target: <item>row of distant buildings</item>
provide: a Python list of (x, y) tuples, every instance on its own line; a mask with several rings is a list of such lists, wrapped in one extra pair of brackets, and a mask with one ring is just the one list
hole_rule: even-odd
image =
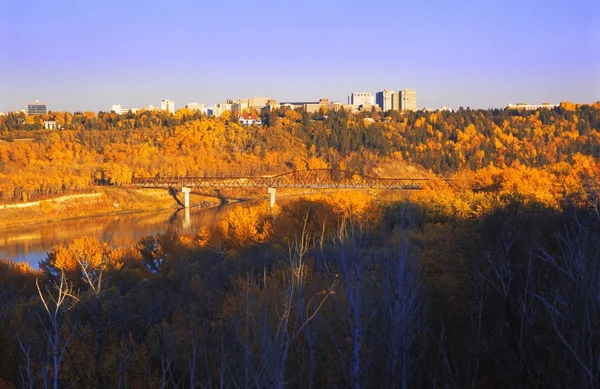
[(348, 98), (348, 104), (355, 106), (364, 107), (375, 106), (379, 109), (385, 112), (390, 110), (409, 111), (417, 111), (416, 96), (416, 92), (411, 89), (405, 89), (396, 92), (396, 91), (385, 89), (383, 91), (377, 92), (374, 96), (370, 93), (352, 93)]
[(163, 99), (160, 104), (160, 107), (156, 107), (152, 105), (147, 106), (142, 108), (131, 108), (123, 107), (119, 104), (110, 106), (112, 111), (120, 115), (125, 114), (130, 112), (135, 114), (138, 111), (143, 109), (144, 110), (152, 111), (153, 110), (158, 110), (171, 112), (173, 115), (175, 112), (175, 102), (171, 100)]
[[(254, 97), (235, 100), (229, 99), (224, 102), (207, 107), (200, 103), (192, 102), (187, 104), (186, 108), (193, 111), (199, 111), (209, 116), (218, 117), (229, 110), (234, 117), (241, 117), (245, 111), (260, 112), (265, 109), (270, 110), (282, 108), (295, 109), (301, 109), (309, 113), (319, 112), (322, 108), (326, 111), (337, 111), (342, 109), (353, 112), (372, 109), (386, 111), (392, 109), (397, 110), (416, 111), (416, 91), (407, 89), (397, 92), (386, 90), (373, 95), (369, 93), (352, 93), (348, 99), (348, 105), (340, 102), (333, 102), (326, 98), (315, 101), (290, 101), (280, 102), (268, 97)], [(175, 112), (175, 103), (171, 100), (162, 100), (160, 107), (149, 106), (141, 108), (130, 108), (119, 105), (112, 105), (110, 110), (118, 114), (135, 113), (141, 109)]]
[[(322, 110), (326, 111), (338, 111), (342, 109), (352, 112), (357, 112), (363, 110), (381, 110), (385, 111), (392, 110), (416, 111), (416, 91), (408, 89), (397, 92), (386, 90), (374, 94), (369, 93), (357, 92), (352, 93), (348, 98), (347, 104), (330, 100), (326, 98), (319, 99), (318, 101), (285, 101), (279, 102), (271, 98), (265, 97), (254, 97), (236, 100), (229, 99), (225, 102), (216, 104), (212, 107), (206, 108), (209, 114), (217, 117), (223, 114), (224, 112), (229, 111), (235, 116), (240, 116), (244, 111), (253, 109), (258, 112), (264, 109), (277, 109), (281, 108), (296, 109), (301, 109), (309, 113), (314, 113)], [(187, 109), (193, 109), (192, 105), (188, 103)]]
[(523, 103), (509, 104), (507, 105), (506, 109), (531, 110), (535, 110), (544, 108), (549, 109), (554, 108), (560, 106), (557, 104), (552, 104), (548, 102), (541, 102), (543, 103), (538, 105), (532, 104)]
[[(391, 110), (406, 111), (417, 111), (416, 92), (410, 88), (397, 91), (385, 89), (374, 94), (367, 92), (355, 92), (349, 95), (347, 104), (333, 102), (326, 98), (315, 101), (297, 101), (279, 102), (269, 97), (255, 97), (235, 100), (229, 99), (222, 103), (218, 103), (213, 106), (205, 107), (203, 103), (192, 102), (187, 104), (186, 108), (193, 111), (198, 111), (208, 116), (221, 116), (224, 112), (229, 111), (236, 117), (241, 116), (244, 111), (252, 111), (261, 112), (264, 108), (268, 110), (282, 108), (297, 109), (299, 108), (309, 113), (319, 112), (322, 108), (326, 111), (337, 111), (342, 109), (352, 112), (357, 112), (367, 110), (387, 111)], [(162, 99), (159, 106), (150, 105), (142, 108), (132, 108), (119, 105), (112, 105), (110, 110), (118, 114), (135, 113), (140, 110), (157, 110), (175, 113), (175, 104), (174, 100)], [(508, 104), (506, 109), (530, 110), (557, 108), (559, 105), (545, 102), (541, 104), (530, 104), (524, 103)], [(48, 112), (46, 103), (36, 100), (29, 103), (26, 110), (20, 111), (31, 115), (45, 114)], [(448, 110), (445, 106), (442, 110)], [(0, 111), (0, 115), (6, 114)]]

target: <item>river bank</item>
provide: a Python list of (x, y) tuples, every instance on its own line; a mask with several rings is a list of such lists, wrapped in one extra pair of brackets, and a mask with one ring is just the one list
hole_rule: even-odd
[[(24, 226), (34, 224), (89, 217), (123, 214), (135, 212), (164, 210), (177, 208), (178, 204), (174, 197), (166, 189), (136, 189), (105, 187), (97, 187), (95, 193), (80, 195), (73, 195), (61, 196), (57, 198), (27, 203), (9, 204), (0, 207), (0, 229)], [(191, 206), (212, 206), (217, 205), (221, 202), (217, 197), (204, 194), (191, 193)], [(184, 200), (182, 194), (176, 194), (180, 201)]]

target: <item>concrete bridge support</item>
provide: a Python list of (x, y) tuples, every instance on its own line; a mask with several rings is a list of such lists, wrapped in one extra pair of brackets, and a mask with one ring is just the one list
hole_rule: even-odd
[(184, 205), (186, 209), (189, 209), (190, 205), (190, 196), (191, 188), (187, 187), (183, 187), (182, 189), (182, 193), (184, 193)]
[(269, 187), (268, 190), (269, 195), (270, 193), (270, 207), (273, 208), (275, 204), (276, 192), (276, 188)]
[(184, 216), (183, 227), (186, 231), (190, 229), (191, 225), (191, 218), (190, 211), (189, 207), (184, 209)]

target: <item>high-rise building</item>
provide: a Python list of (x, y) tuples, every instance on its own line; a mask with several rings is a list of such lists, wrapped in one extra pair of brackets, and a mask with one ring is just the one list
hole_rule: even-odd
[(168, 111), (174, 114), (175, 112), (175, 106), (174, 101), (170, 100), (166, 100), (165, 99), (161, 100), (161, 111)]
[(28, 108), (27, 110), (28, 114), (32, 115), (39, 114), (46, 114), (47, 112), (47, 107), (45, 103), (37, 100), (35, 100), (35, 101), (28, 104)]
[(394, 91), (385, 89), (382, 91), (376, 93), (376, 104), (385, 112), (391, 110), (398, 110), (398, 99), (397, 95)]
[(400, 109), (403, 111), (417, 111), (416, 98), (416, 92), (411, 89), (404, 89), (398, 93), (400, 93)]
[(352, 93), (349, 97), (349, 104), (357, 106), (374, 105), (375, 101), (374, 96), (370, 93)]

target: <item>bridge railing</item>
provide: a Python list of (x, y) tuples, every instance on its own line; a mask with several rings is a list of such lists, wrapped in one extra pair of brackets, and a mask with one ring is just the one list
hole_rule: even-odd
[(131, 184), (142, 188), (159, 187), (193, 187), (216, 188), (238, 188), (242, 187), (261, 188), (271, 187), (276, 188), (322, 188), (367, 189), (390, 189), (419, 190), (424, 188), (430, 180), (426, 178), (386, 178), (367, 176), (361, 176), (347, 171), (326, 169), (313, 169), (296, 171), (270, 176), (242, 176), (220, 177), (201, 177), (197, 176), (177, 177), (162, 177), (134, 178)]

